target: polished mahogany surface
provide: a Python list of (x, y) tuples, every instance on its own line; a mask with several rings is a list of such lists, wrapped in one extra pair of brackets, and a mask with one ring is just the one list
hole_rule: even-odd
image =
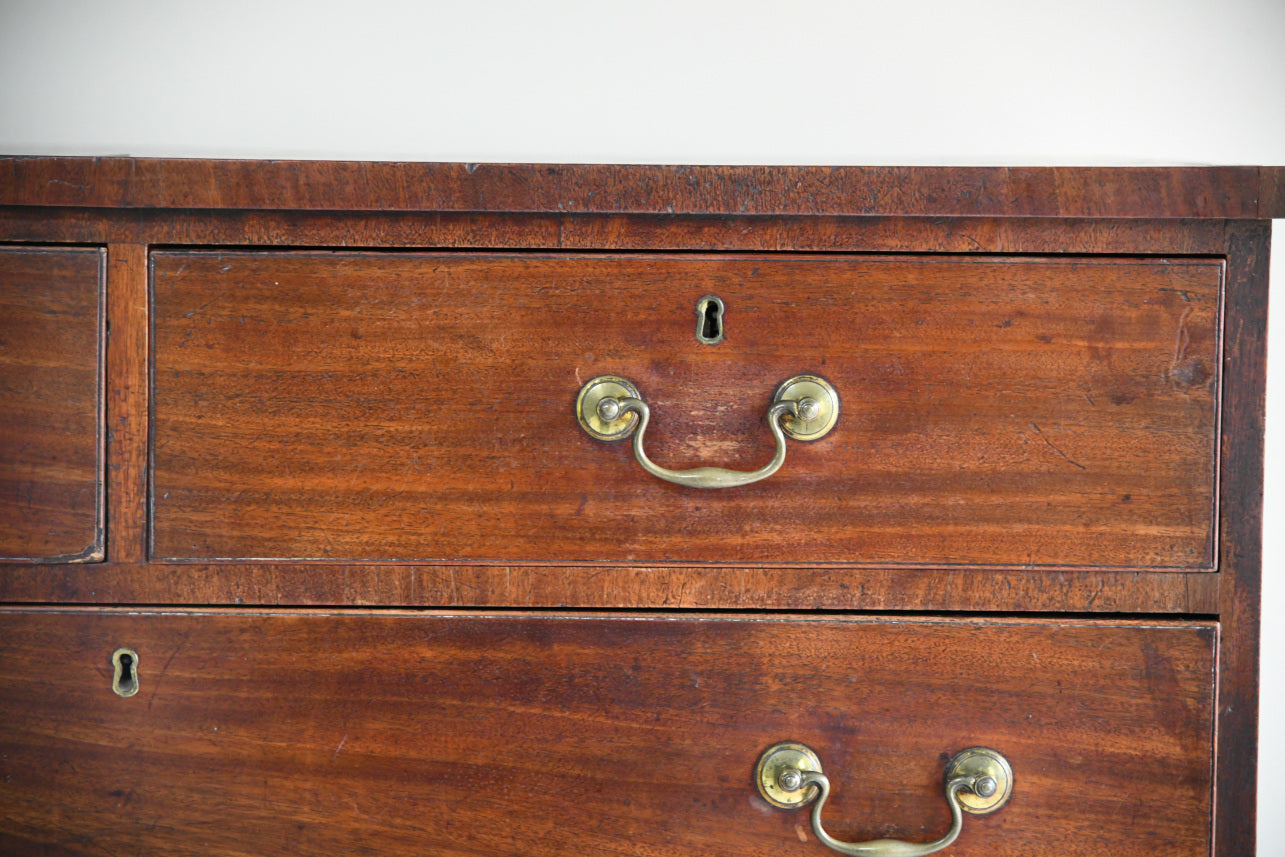
[(46, 562), (91, 561), (103, 559), (103, 480), (101, 410), (102, 381), (100, 340), (105, 259), (101, 249), (10, 247), (0, 247), (0, 451), (0, 559)]
[[(153, 255), (153, 555), (159, 558), (396, 559), (498, 562), (951, 565), (1212, 568), (1222, 264), (1217, 260), (799, 256), (642, 256), (163, 251)], [(801, 372), (821, 375), (838, 389), (843, 411), (833, 433), (815, 443), (790, 443), (785, 468), (766, 481), (731, 491), (699, 491), (658, 481), (639, 469), (627, 444), (603, 444), (579, 430), (573, 406), (580, 385), (599, 374), (622, 375), (637, 384), (652, 407), (649, 454), (664, 467), (720, 466), (752, 471), (773, 455), (764, 417), (775, 386)], [(697, 341), (695, 308), (706, 293), (724, 300), (722, 343)]]
[[(660, 167), (0, 158), (0, 253), (47, 265), (22, 275), (0, 330), (15, 343), (45, 324), (81, 343), (72, 362), (39, 347), (11, 365), (80, 379), (66, 401), (81, 465), (59, 455), (49, 502), (22, 507), (22, 491), (0, 496), (0, 518), (59, 529), (58, 508), (99, 511), (89, 535), (0, 560), (0, 756), (6, 792), (0, 850), (19, 853), (499, 853), (555, 845), (564, 853), (822, 853), (804, 819), (759, 804), (750, 779), (756, 755), (776, 740), (812, 741), (836, 780), (827, 823), (837, 835), (932, 839), (946, 827), (940, 776), (951, 752), (988, 742), (1013, 758), (1017, 791), (1000, 814), (968, 821), (957, 854), (1163, 853), (1241, 857), (1254, 853), (1268, 218), (1285, 215), (1285, 170), (1275, 167), (1094, 169)], [(844, 412), (832, 438), (791, 446), (782, 472), (737, 494), (692, 496), (642, 474), (625, 447), (590, 440), (574, 423), (575, 391), (591, 371), (632, 375), (655, 410), (648, 450), (665, 465), (758, 466), (770, 451), (762, 414), (773, 385), (799, 371), (836, 375)], [(36, 422), (4, 437), (4, 462), (64, 441), (44, 434), (57, 415), (46, 406)], [(727, 300), (725, 342), (695, 341), (695, 301), (708, 292)], [(142, 691), (127, 699), (111, 693), (113, 650), (135, 648)], [(502, 395), (451, 395), (465, 369)], [(15, 414), (44, 395), (22, 380)]]
[[(831, 833), (849, 839), (933, 840), (950, 825), (941, 783), (944, 759), (970, 746), (990, 746), (1007, 756), (1016, 774), (1011, 803), (992, 816), (968, 818), (952, 855), (1206, 854), (1210, 838), (1212, 681), (1217, 632), (1215, 623), (947, 620), (665, 615), (600, 617), (396, 613), (31, 610), (0, 613), (0, 757), (0, 848), (8, 853), (221, 855), (312, 854), (564, 855), (595, 854), (825, 855), (802, 812), (774, 810), (759, 797), (750, 780), (759, 753), (780, 740), (801, 741), (816, 750), (835, 787), (824, 814)], [(126, 699), (113, 694), (111, 654), (119, 646), (136, 651), (137, 694)]]

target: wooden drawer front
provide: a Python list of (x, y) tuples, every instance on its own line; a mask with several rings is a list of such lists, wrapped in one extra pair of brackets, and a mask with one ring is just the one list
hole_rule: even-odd
[[(161, 558), (403, 559), (508, 562), (989, 564), (1200, 569), (1212, 567), (1221, 263), (1213, 260), (947, 257), (697, 256), (166, 251), (153, 255), (155, 379), (153, 550)], [(647, 449), (662, 466), (756, 469), (773, 454), (764, 418), (774, 386), (799, 372), (822, 375), (836, 387), (844, 405), (836, 430), (813, 444), (791, 442), (784, 469), (763, 483), (709, 492), (671, 485), (641, 472), (626, 444), (597, 442), (578, 428), (573, 408), (581, 383), (604, 373), (630, 378), (653, 409)], [(697, 342), (695, 305), (707, 293), (725, 300), (725, 340), (715, 346)]]
[(47, 561), (101, 560), (103, 551), (100, 374), (100, 312), (106, 254), (100, 249), (0, 247), (0, 559)]
[[(758, 754), (781, 739), (815, 748), (835, 785), (824, 815), (832, 835), (932, 840), (951, 823), (942, 790), (944, 759), (967, 746), (989, 745), (1010, 759), (1016, 780), (1011, 802), (994, 815), (968, 818), (952, 855), (1195, 855), (1209, 853), (1213, 668), (1217, 629), (1210, 623), (1168, 624), (856, 619), (517, 617), (281, 613), (241, 615), (11, 611), (0, 622), (0, 851), (99, 854), (556, 854), (825, 855), (802, 813), (772, 809), (755, 792), (751, 777)], [(110, 656), (119, 645), (137, 652), (138, 693), (127, 699), (113, 694)]]

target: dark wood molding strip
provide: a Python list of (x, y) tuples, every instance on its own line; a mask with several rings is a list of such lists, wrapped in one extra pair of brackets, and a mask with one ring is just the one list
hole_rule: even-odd
[(0, 565), (0, 603), (126, 604), (417, 607), (518, 609), (585, 608), (591, 609), (882, 610), (1129, 613), (1211, 615), (1217, 612), (1220, 574), (1206, 573), (1067, 570), (922, 569), (860, 568), (855, 569), (640, 567), (349, 565), (309, 563), (112, 563), (86, 570), (82, 567)]
[(678, 214), (843, 215), (1254, 219), (1281, 215), (1280, 167), (821, 167), (475, 164), (315, 161), (276, 161), (115, 158), (11, 157), (0, 159), (0, 205), (142, 208), (372, 211), (573, 212)]
[(207, 210), (178, 216), (166, 209), (0, 207), (0, 230), (11, 243), (108, 243), (220, 247), (225, 246), (433, 249), (549, 250), (596, 252), (633, 251), (944, 253), (1221, 255), (1224, 248), (1223, 220), (1169, 219), (1165, 220), (968, 217), (878, 217), (613, 214), (552, 214), (361, 212)]
[(1224, 365), (1224, 412), (1222, 420), (1222, 477), (1220, 485), (1220, 620), (1222, 625), (1217, 710), (1217, 759), (1225, 761), (1217, 773), (1215, 856), (1222, 857), (1255, 853), (1256, 742), (1258, 727), (1258, 669), (1262, 549), (1261, 544), (1264, 453), (1265, 362), (1270, 223), (1228, 224)]
[(108, 316), (107, 375), (108, 517), (108, 556), (114, 562), (140, 562), (146, 559), (149, 364), (149, 313), (147, 247), (139, 244), (113, 244), (108, 246), (107, 312)]

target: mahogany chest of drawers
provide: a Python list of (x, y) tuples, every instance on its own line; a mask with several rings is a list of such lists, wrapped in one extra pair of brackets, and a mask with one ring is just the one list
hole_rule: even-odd
[(1247, 855), (1254, 849), (1264, 356), (1269, 218), (1285, 216), (1280, 168), (995, 169), (590, 167), (12, 158), (0, 166), (0, 851), (37, 854), (828, 854), (827, 844), (854, 854)]

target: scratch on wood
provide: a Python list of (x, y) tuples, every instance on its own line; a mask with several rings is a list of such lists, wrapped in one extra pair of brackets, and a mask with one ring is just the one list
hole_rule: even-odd
[(184, 318), (189, 318), (194, 316), (203, 311), (215, 303), (221, 300), (223, 296), (219, 295), (194, 310), (184, 313)]
[(79, 184), (60, 179), (54, 178), (46, 182), (46, 187), (53, 185), (59, 185), (81, 190), (87, 190), (92, 186), (88, 184)]
[(174, 650), (164, 664), (153, 685), (153, 691), (148, 701), (148, 709), (151, 709), (159, 691), (161, 682), (176, 657), (181, 651), (190, 637), (191, 631), (190, 629), (182, 638)]
[(1037, 424), (1031, 422), (1030, 425), (1048, 447), (1068, 463), (1081, 470), (1086, 470), (1085, 466), (1074, 460), (1049, 440), (1044, 434)]
[(1178, 329), (1176, 336), (1175, 351), (1172, 365), (1176, 366), (1185, 358), (1187, 349), (1190, 344), (1190, 334), (1187, 327), (1187, 321), (1193, 311), (1191, 307), (1187, 307), (1180, 318)]

